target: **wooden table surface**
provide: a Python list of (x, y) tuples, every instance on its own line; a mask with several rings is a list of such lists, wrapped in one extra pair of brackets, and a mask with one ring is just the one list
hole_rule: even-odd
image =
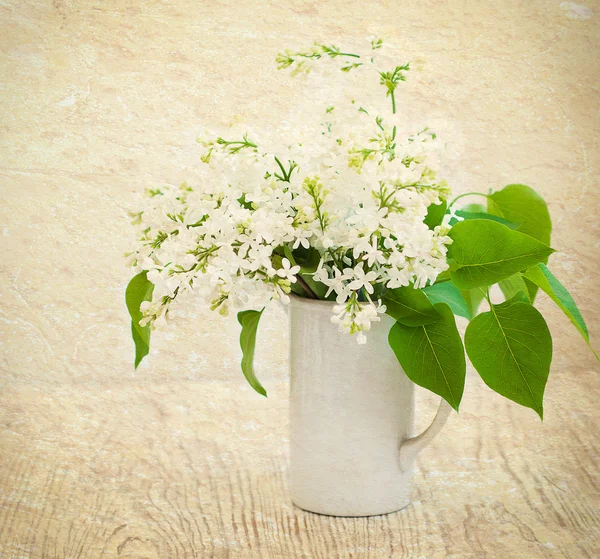
[[(273, 55), (279, 50), (327, 39), (343, 44), (383, 32), (416, 66), (403, 92), (402, 105), (430, 115), (454, 148), (448, 179), (456, 193), (523, 181), (539, 190), (547, 200), (555, 222), (552, 267), (573, 292), (599, 347), (600, 313), (598, 193), (599, 51), (600, 5), (541, 1), (468, 2), (464, 0), (421, 2), (302, 1), (286, 3), (259, 1), (6, 1), (1, 3), (0, 172), (0, 551), (1, 559), (374, 558), (591, 558), (600, 556), (599, 367), (574, 329), (545, 296), (538, 300), (554, 336), (554, 359), (545, 402), (545, 419), (490, 392), (470, 369), (460, 414), (453, 414), (439, 438), (419, 456), (411, 506), (388, 516), (354, 519), (324, 517), (304, 512), (291, 505), (286, 475), (288, 434), (288, 340), (285, 314), (281, 309), (265, 316), (258, 336), (257, 367), (270, 398), (255, 395), (239, 373), (238, 324), (192, 306), (166, 330), (154, 333), (152, 355), (135, 373), (123, 291), (129, 276), (121, 255), (132, 246), (126, 211), (141, 188), (193, 179), (199, 155), (195, 139), (210, 122), (270, 122), (306, 93), (280, 73), (273, 76)], [(430, 420), (437, 400), (419, 391), (419, 426)]]
[[(273, 396), (263, 401), (239, 383), (204, 383), (194, 379), (148, 382), (138, 378), (128, 380), (55, 382), (41, 378), (35, 383), (12, 383), (2, 391), (2, 453), (0, 457), (0, 557), (7, 558), (143, 558), (250, 557), (265, 558), (404, 557), (593, 558), (600, 553), (598, 470), (597, 371), (559, 367), (555, 367), (546, 404), (548, 418), (543, 424), (525, 410), (490, 395), (486, 388), (470, 375), (465, 405), (459, 415), (454, 415), (436, 442), (419, 457), (412, 504), (403, 511), (385, 516), (355, 519), (326, 517), (305, 512), (291, 505), (287, 481), (287, 384), (282, 361), (280, 374), (262, 374)], [(432, 417), (432, 399), (422, 398), (421, 416)]]

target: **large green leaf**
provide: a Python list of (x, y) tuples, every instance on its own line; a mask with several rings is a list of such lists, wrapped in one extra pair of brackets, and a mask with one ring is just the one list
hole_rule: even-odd
[(241, 365), (244, 376), (255, 391), (264, 396), (267, 396), (267, 392), (255, 376), (253, 365), (257, 329), (260, 318), (264, 309), (260, 311), (251, 310), (239, 312), (237, 317), (242, 329), (240, 336), (240, 344), (243, 355)]
[(443, 200), (440, 204), (436, 205), (433, 204), (428, 207), (426, 216), (423, 222), (432, 230), (441, 224), (447, 209), (447, 202)]
[(132, 320), (132, 336), (135, 346), (136, 351), (135, 364), (135, 369), (144, 357), (149, 353), (150, 337), (151, 332), (149, 324), (142, 327), (139, 323), (143, 316), (140, 310), (141, 303), (145, 301), (151, 301), (154, 285), (147, 278), (146, 271), (143, 271), (132, 278), (126, 289), (125, 297), (128, 310)]
[(483, 286), (488, 286), (542, 261), (555, 250), (527, 235), (511, 230), (507, 227), (494, 221), (477, 219), (464, 221), (456, 224), (448, 233), (454, 242), (449, 246), (448, 256), (452, 259), (451, 268), (451, 277), (456, 286), (463, 290)]
[(455, 285), (450, 282), (443, 282), (427, 287), (423, 291), (432, 304), (445, 303), (449, 306), (454, 314), (469, 319), (473, 318), (473, 314), (468, 304), (465, 300), (460, 290)]
[(494, 391), (524, 406), (534, 409), (543, 419), (543, 395), (549, 373), (552, 356), (552, 339), (544, 318), (532, 305), (518, 300), (518, 296), (499, 305), (491, 305), (490, 311), (482, 313), (473, 319), (468, 325), (465, 336), (465, 347), (470, 360), (486, 384)]
[[(488, 196), (488, 211), (509, 220), (519, 223), (518, 231), (532, 236), (545, 244), (550, 245), (551, 239), (552, 223), (546, 203), (540, 195), (528, 186), (520, 184), (511, 184)], [(525, 281), (530, 299), (533, 302), (537, 293), (537, 286)], [(542, 261), (547, 264), (547, 258)]]
[(552, 273), (545, 264), (541, 263), (536, 266), (526, 271), (524, 276), (545, 292), (557, 305), (569, 319), (577, 329), (588, 344), (597, 359), (600, 359), (596, 353), (590, 345), (589, 334), (586, 324), (574, 300), (568, 291)]
[(421, 289), (416, 289), (411, 286), (407, 286), (388, 290), (384, 296), (383, 301), (386, 306), (386, 313), (399, 322), (408, 326), (417, 326), (429, 323), (439, 319), (439, 314)]
[(551, 238), (552, 224), (546, 203), (540, 195), (528, 186), (520, 184), (511, 184), (498, 191), (488, 195), (488, 212), (499, 216), (512, 222), (519, 223), (517, 230), (534, 238), (549, 246)]
[(424, 325), (412, 327), (397, 323), (391, 328), (388, 339), (390, 345), (407, 376), (415, 383), (441, 396), (457, 411), (463, 394), (466, 371), (466, 365), (463, 344), (456, 326), (453, 314), (448, 305), (439, 302), (435, 307), (440, 317), (435, 321)]

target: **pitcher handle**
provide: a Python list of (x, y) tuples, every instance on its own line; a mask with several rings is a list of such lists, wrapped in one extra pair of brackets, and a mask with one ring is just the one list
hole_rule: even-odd
[(446, 422), (453, 408), (442, 398), (436, 414), (432, 422), (428, 428), (419, 435), (408, 439), (401, 444), (399, 450), (399, 465), (402, 472), (408, 471), (413, 461), (419, 452), (429, 445), (442, 429)]

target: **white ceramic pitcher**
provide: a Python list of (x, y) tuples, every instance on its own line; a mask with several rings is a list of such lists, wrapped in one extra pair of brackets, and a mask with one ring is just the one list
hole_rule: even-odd
[(366, 516), (384, 514), (404, 508), (410, 501), (411, 470), (416, 456), (441, 430), (452, 409), (443, 399), (431, 426), (424, 433), (412, 438), (414, 407), (414, 384), (406, 377), (387, 341), (393, 320), (386, 315), (371, 328), (366, 345), (358, 345), (355, 337), (340, 332), (330, 321), (333, 303), (293, 297), (290, 307), (291, 415), (291, 436), (290, 475), (292, 499), (297, 506), (308, 511), (335, 516)]

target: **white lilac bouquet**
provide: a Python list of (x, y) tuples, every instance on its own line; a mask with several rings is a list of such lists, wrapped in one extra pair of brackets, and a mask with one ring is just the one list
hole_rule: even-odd
[[(139, 241), (129, 257), (137, 272), (126, 292), (136, 350), (135, 367), (149, 351), (150, 331), (193, 297), (203, 297), (210, 308), (224, 314), (235, 308), (241, 325), (242, 369), (251, 386), (266, 395), (252, 368), (257, 324), (265, 307), (275, 301), (287, 304), (292, 296), (332, 301), (331, 326), (365, 344), (372, 324), (385, 312), (396, 320), (388, 340), (408, 378), (442, 396), (457, 410), (463, 391), (466, 369), (464, 349), (453, 314), (470, 319), (465, 336), (466, 352), (489, 388), (542, 414), (542, 398), (550, 367), (552, 343), (544, 318), (532, 305), (539, 287), (557, 303), (589, 343), (587, 328), (570, 295), (544, 264), (554, 249), (549, 248), (551, 223), (545, 201), (529, 187), (515, 183), (493, 193), (469, 193), (483, 198), (488, 205), (471, 204), (459, 210), (455, 204), (467, 194), (449, 200), (450, 190), (441, 174), (445, 151), (431, 129), (411, 130), (397, 103), (397, 89), (410, 72), (410, 64), (395, 64), (381, 41), (371, 41), (365, 52), (345, 52), (332, 45), (317, 44), (305, 51), (286, 51), (277, 57), (278, 67), (306, 79), (317, 74), (343, 79), (333, 102), (303, 113), (301, 126), (284, 123), (280, 146), (250, 128), (200, 137), (202, 175), (197, 184), (151, 189), (133, 218)], [(507, 301), (492, 304), (488, 288), (498, 283)], [(483, 299), (487, 299), (489, 311), (476, 314)]]

